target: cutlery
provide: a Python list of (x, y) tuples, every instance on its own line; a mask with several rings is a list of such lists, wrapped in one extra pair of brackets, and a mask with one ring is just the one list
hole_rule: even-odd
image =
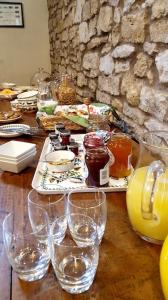
[(5, 133), (21, 133), (23, 134), (32, 136), (45, 135), (44, 132), (44, 130), (37, 127), (31, 127), (27, 129), (25, 128), (16, 128), (12, 127), (14, 128), (8, 127), (10, 128), (0, 128), (0, 132)]

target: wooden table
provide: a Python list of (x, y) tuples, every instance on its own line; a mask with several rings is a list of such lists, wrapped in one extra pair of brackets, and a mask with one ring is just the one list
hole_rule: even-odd
[[(7, 261), (6, 255), (3, 248), (2, 233), (0, 233), (0, 300), (72, 300), (70, 299), (82, 300), (164, 300), (160, 283), (159, 266), (160, 246), (152, 245), (140, 239), (131, 228), (128, 217), (127, 212), (124, 192), (107, 193), (108, 213), (107, 225), (104, 238), (100, 247), (100, 256), (98, 268), (95, 279), (92, 286), (89, 291), (79, 295), (70, 295), (61, 289), (55, 277), (52, 267), (51, 266), (48, 273), (42, 280), (31, 283), (27, 283), (19, 280)], [(17, 137), (16, 140), (24, 141), (28, 141), (36, 143), (38, 153), (36, 161), (31, 166), (23, 171), (19, 174), (4, 172), (0, 172), (0, 223), (9, 212), (13, 211), (19, 215), (25, 210), (27, 199), (27, 193), (31, 188), (31, 184), (38, 160), (44, 141), (44, 137), (40, 138), (30, 137)], [(22, 123), (36, 125), (35, 114), (23, 114)], [(0, 110), (5, 110), (9, 109), (9, 103), (5, 100), (0, 102)], [(0, 138), (0, 145), (6, 142), (10, 139)]]

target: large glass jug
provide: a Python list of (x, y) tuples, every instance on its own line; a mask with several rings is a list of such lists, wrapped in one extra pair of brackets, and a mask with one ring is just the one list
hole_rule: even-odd
[(133, 173), (128, 185), (127, 196), (127, 206), (129, 218), (133, 228), (142, 238), (152, 243), (161, 244), (168, 234), (168, 132), (164, 131), (158, 131), (152, 132), (146, 132), (140, 142), (140, 146), (139, 159), (135, 170)]
[(48, 113), (46, 114), (50, 115), (54, 114), (54, 112), (58, 102), (56, 97), (55, 96), (53, 86), (53, 82), (49, 82), (43, 81), (40, 84), (39, 82), (38, 91), (37, 103), (38, 111)]

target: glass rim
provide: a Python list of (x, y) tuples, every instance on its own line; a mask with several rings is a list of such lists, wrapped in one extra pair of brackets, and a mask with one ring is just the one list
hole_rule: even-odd
[[(55, 205), (60, 202), (64, 199), (65, 199), (66, 195), (66, 193), (56, 194), (42, 194), (40, 193), (35, 189), (34, 188), (30, 190), (27, 197), (28, 199), (28, 204), (31, 203), (39, 207), (43, 207)], [(59, 195), (60, 195), (59, 199), (51, 203), (50, 202), (48, 203), (43, 203), (45, 204), (42, 203), (40, 204), (35, 201), (33, 201), (30, 197), (30, 196), (33, 192), (38, 193), (36, 194), (46, 197), (44, 196), (49, 197), (53, 196), (52, 197)]]
[[(158, 132), (158, 134), (161, 133), (168, 135), (168, 131), (162, 130), (151, 130), (153, 131), (148, 131), (143, 134), (142, 138), (140, 138), (140, 141), (143, 145), (155, 148), (156, 149), (161, 149), (163, 151), (168, 150), (168, 147), (158, 146), (150, 143), (144, 140), (145, 137), (149, 135), (150, 137), (150, 133), (152, 135), (157, 135)], [(162, 136), (161, 138), (163, 138)]]
[[(87, 193), (91, 194), (92, 193), (101, 193), (103, 196), (103, 198), (99, 200), (102, 202), (96, 205), (85, 208), (86, 210), (96, 208), (103, 204), (104, 203), (106, 203), (106, 196), (105, 192), (101, 190), (96, 187), (89, 187), (86, 191), (82, 191), (78, 189), (73, 190), (68, 193), (67, 198), (68, 202), (73, 206), (79, 208), (83, 208), (80, 206), (72, 203), (72, 199), (70, 199), (70, 197), (71, 195), (76, 193), (77, 195), (77, 193), (81, 194), (82, 192), (82, 194)], [(75, 201), (77, 201), (76, 199)], [(92, 191), (89, 191), (90, 190)]]
[[(38, 230), (33, 231), (33, 229), (28, 233), (23, 234), (23, 233), (19, 231), (16, 233), (12, 233), (15, 237), (21, 239), (21, 240), (27, 238), (25, 237), (34, 236), (36, 234), (40, 233), (44, 228), (44, 226), (41, 230), (41, 228)], [(10, 217), (14, 218), (14, 214), (15, 213), (11, 212), (7, 215), (6, 215), (4, 219), (2, 224), (3, 232), (3, 239), (4, 237), (5, 225), (6, 225), (8, 220)], [(49, 231), (49, 228), (47, 215), (45, 211), (44, 212), (46, 216), (47, 224), (45, 224), (45, 228), (47, 228), (47, 231)], [(41, 236), (45, 236), (47, 235), (48, 237), (48, 232), (46, 234), (42, 234)]]

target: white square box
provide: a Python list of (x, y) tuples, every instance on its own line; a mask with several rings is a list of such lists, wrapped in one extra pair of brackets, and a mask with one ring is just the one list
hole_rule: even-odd
[(0, 153), (1, 161), (3, 158), (6, 159), (10, 158), (18, 160), (22, 158), (25, 154), (30, 152), (37, 147), (36, 146), (36, 145), (32, 143), (23, 142), (17, 141), (13, 141), (13, 140), (11, 141), (6, 143), (0, 146)]

